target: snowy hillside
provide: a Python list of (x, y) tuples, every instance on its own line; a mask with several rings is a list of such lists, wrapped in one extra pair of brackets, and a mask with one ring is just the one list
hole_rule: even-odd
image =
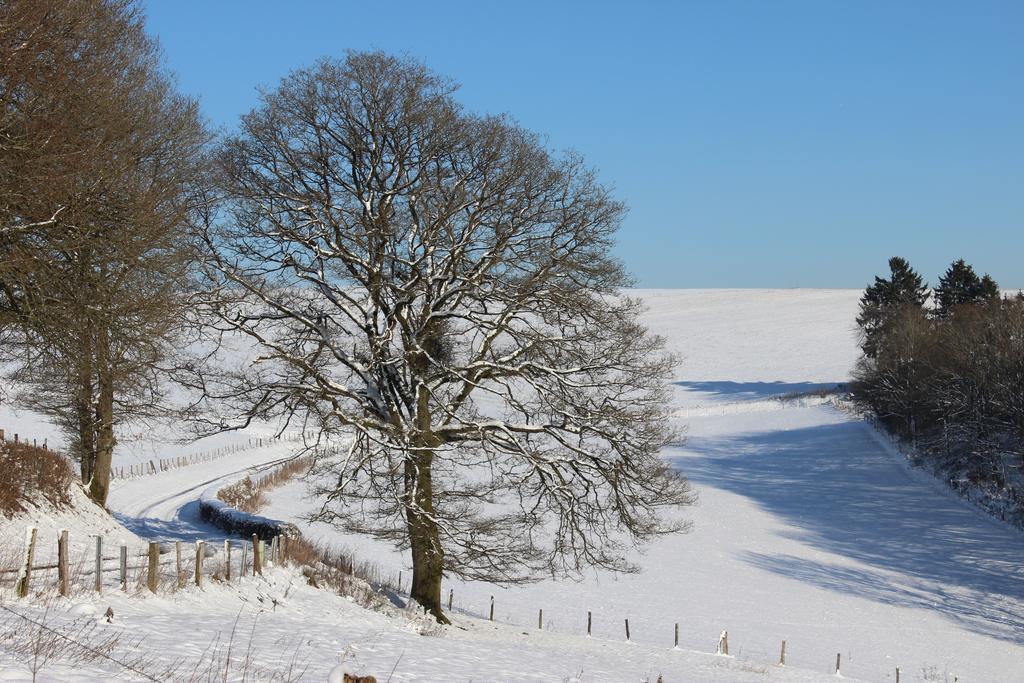
[[(620, 640), (625, 617), (629, 619), (634, 641), (654, 645), (669, 642), (674, 622), (680, 622), (682, 646), (708, 651), (721, 629), (729, 630), (733, 651), (766, 663), (776, 660), (780, 641), (786, 638), (788, 663), (824, 672), (841, 651), (844, 675), (891, 681), (899, 665), (905, 680), (943, 680), (1024, 681), (1024, 537), (949, 496), (938, 484), (910, 470), (868, 426), (815, 397), (789, 401), (774, 401), (777, 396), (816, 391), (845, 381), (858, 354), (854, 326), (859, 291), (641, 291), (649, 307), (646, 322), (685, 358), (678, 372), (677, 412), (686, 426), (687, 442), (665, 453), (698, 487), (701, 503), (684, 514), (695, 523), (691, 534), (658, 542), (642, 557), (643, 573), (629, 577), (594, 576), (581, 583), (551, 582), (511, 589), (453, 582), (457, 605), (471, 614), (487, 615), (491, 595), (495, 596), (496, 618), (523, 625), (535, 623), (541, 607), (552, 632), (585, 633), (586, 611), (594, 611), (594, 635)], [(406, 557), (358, 538), (341, 536), (323, 527), (306, 532), (350, 547), (396, 573), (409, 567)], [(299, 522), (313, 504), (303, 500), (304, 484), (296, 483), (276, 494), (268, 514)]]
[[(580, 583), (548, 581), (511, 589), (478, 583), (446, 582), (443, 591), (453, 590), (456, 624), (440, 634), (420, 635), (425, 624), (400, 613), (375, 613), (305, 585), (301, 577), (276, 568), (266, 579), (152, 597), (109, 595), (55, 603), (50, 619), (98, 618), (110, 604), (117, 616), (112, 627), (139, 635), (159, 658), (198, 657), (229, 637), (236, 619), (240, 653), (251, 640), (254, 663), (266, 669), (301, 661), (304, 680), (323, 681), (341, 659), (355, 672), (376, 674), (379, 681), (651, 681), (798, 681), (833, 680), (837, 652), (846, 678), (891, 682), (899, 666), (902, 680), (1024, 682), (1024, 536), (966, 506), (922, 473), (911, 471), (883, 438), (832, 402), (826, 391), (847, 380), (857, 354), (854, 320), (859, 292), (849, 290), (638, 291), (650, 307), (645, 320), (684, 359), (676, 375), (675, 413), (687, 439), (664, 453), (699, 489), (699, 504), (681, 513), (695, 525), (691, 534), (661, 540), (637, 558), (644, 571), (627, 577), (593, 573)], [(198, 520), (197, 499), (205, 489), (237, 479), (252, 466), (278, 460), (289, 448), (279, 443), (168, 472), (116, 482), (109, 502), (117, 521), (141, 540), (223, 539), (223, 535)], [(409, 559), (393, 549), (302, 521), (317, 503), (306, 498), (306, 482), (297, 481), (275, 491), (262, 514), (297, 523), (307, 535), (376, 562), (386, 575), (409, 577)], [(108, 680), (113, 670), (97, 665), (75, 669), (55, 663), (44, 680)], [(163, 458), (181, 448), (152, 438), (119, 457), (127, 463), (144, 451)], [(0, 659), (0, 680), (30, 680), (24, 667)], [(17, 428), (44, 437), (48, 431), (23, 413)], [(729, 631), (730, 658), (713, 655), (722, 630)], [(19, 519), (4, 535), (21, 538), (26, 520)], [(775, 666), (783, 639), (786, 643), (786, 668)], [(679, 623), (680, 650), (672, 649), (675, 623)], [(586, 639), (588, 610), (593, 616), (593, 638)], [(495, 624), (486, 621), (493, 595)], [(0, 413), (0, 428), (14, 420)], [(12, 609), (30, 608), (3, 598)]]

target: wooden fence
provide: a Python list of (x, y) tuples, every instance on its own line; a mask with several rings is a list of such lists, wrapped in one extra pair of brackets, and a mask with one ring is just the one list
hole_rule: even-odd
[[(491, 595), (485, 614), (473, 609), (458, 609), (455, 603), (454, 588), (449, 588), (446, 599), (448, 613), (453, 612), (453, 608), (462, 613), (480, 619), (495, 621), (495, 597)], [(714, 655), (730, 657), (729, 636), (727, 629), (719, 633), (715, 646)], [(771, 659), (773, 665), (783, 667), (787, 665), (787, 640), (783, 639), (780, 643), (777, 659)], [(828, 659), (828, 671), (841, 677), (842, 653), (836, 653), (834, 660)], [(671, 630), (672, 650), (680, 650), (680, 622), (675, 622)], [(752, 661), (765, 661), (776, 656), (772, 653), (748, 651), (747, 657)], [(586, 637), (591, 639), (594, 621), (593, 611), (586, 611)], [(544, 617), (544, 609), (539, 608), (535, 629), (544, 630), (549, 626)], [(630, 620), (626, 618), (621, 621), (625, 641), (631, 642)], [(400, 593), (404, 592), (403, 581), (403, 572), (398, 572), (397, 583)], [(902, 671), (898, 665), (895, 669), (895, 682), (900, 683)], [(527, 625), (509, 620), (502, 620), (506, 623), (520, 627)], [(954, 683), (959, 679), (954, 676)], [(750, 658), (751, 653), (754, 657)]]
[[(45, 450), (49, 450), (47, 439), (43, 440), (42, 444), (38, 443), (37, 439), (34, 438), (30, 440), (33, 447), (40, 447)], [(22, 439), (18, 433), (13, 433), (13, 439), (14, 443), (24, 443), (28, 446), (29, 442), (28, 438)], [(0, 442), (5, 441), (6, 437), (6, 433), (4, 429), (0, 428)]]
[[(119, 466), (111, 468), (111, 478), (121, 480), (153, 475), (163, 472), (212, 461), (240, 452), (254, 448), (258, 448), (282, 441), (282, 437), (269, 437), (267, 438), (249, 438), (247, 442), (239, 443), (194, 454), (154, 459), (124, 466)], [(287, 437), (287, 441), (299, 441), (301, 435)]]
[[(155, 593), (161, 590), (179, 590), (191, 586), (202, 589), (207, 580), (232, 582), (246, 577), (262, 576), (265, 567), (289, 565), (289, 538), (283, 534), (264, 542), (253, 535), (251, 540), (226, 539), (222, 542), (149, 542), (144, 545), (108, 544), (103, 536), (90, 536), (88, 542), (73, 544), (68, 531), (61, 531), (56, 539), (41, 540), (35, 527), (27, 529), (25, 545), (17, 566), (0, 567), (0, 586), (6, 588), (12, 585), (16, 596), (25, 599), (54, 590), (63, 596), (86, 592), (145, 590)], [(721, 631), (715, 645), (715, 655), (730, 657), (729, 631)], [(787, 641), (782, 639), (775, 665), (786, 666)], [(679, 649), (680, 624), (676, 622), (672, 630), (673, 649)], [(841, 674), (841, 654), (836, 652), (833, 666), (829, 663), (830, 671)], [(491, 596), (486, 618), (495, 621), (495, 599)], [(448, 611), (452, 611), (454, 604), (454, 589), (450, 588), (446, 596)], [(545, 630), (544, 609), (539, 609), (536, 629)], [(623, 619), (625, 641), (631, 641), (630, 620)], [(592, 637), (593, 613), (587, 611), (587, 637)], [(403, 591), (403, 577), (400, 572), (397, 579), (399, 592)], [(895, 680), (900, 681), (901, 669), (896, 666)], [(458, 610), (479, 618), (486, 617), (469, 611)]]
[[(258, 448), (282, 441), (282, 436), (249, 438), (247, 441), (193, 454), (152, 459), (126, 465), (113, 466), (110, 471), (111, 480), (124, 480), (147, 476), (215, 460), (253, 448)], [(34, 438), (30, 440), (14, 432), (12, 440), (16, 443), (24, 443), (50, 450), (46, 438), (40, 443)], [(287, 437), (286, 441), (298, 441), (302, 438), (300, 434)], [(0, 441), (4, 441), (7, 436), (4, 429), (0, 429)]]
[(200, 541), (194, 543), (174, 542), (148, 542), (145, 546), (108, 543), (104, 536), (90, 536), (88, 542), (74, 544), (66, 529), (55, 539), (40, 539), (36, 527), (27, 529), (25, 545), (16, 566), (0, 567), (0, 586), (13, 585), (15, 595), (23, 599), (53, 588), (62, 596), (89, 591), (145, 589), (155, 593), (162, 588), (180, 589), (191, 584), (201, 588), (206, 580), (232, 581), (247, 576), (260, 576), (265, 567), (285, 564), (288, 559), (288, 539), (282, 535), (264, 542), (253, 535), (251, 540), (230, 539), (215, 543)]

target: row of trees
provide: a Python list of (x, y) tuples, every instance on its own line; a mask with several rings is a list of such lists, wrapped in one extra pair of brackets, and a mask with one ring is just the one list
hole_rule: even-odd
[(155, 371), (175, 328), (187, 273), (183, 227), (190, 205), (185, 186), (194, 175), (205, 139), (195, 103), (177, 94), (159, 67), (157, 47), (144, 33), (138, 10), (125, 1), (7, 2), (0, 4), (0, 330), (0, 356), (20, 384), (29, 388), (22, 397), (27, 405), (49, 415), (67, 434), (89, 492), (98, 501), (106, 500), (118, 418), (151, 413), (159, 407), (161, 393)]
[[(528, 580), (540, 572), (577, 572), (589, 564), (627, 572), (630, 545), (685, 528), (671, 510), (692, 500), (686, 481), (658, 458), (659, 449), (673, 439), (666, 399), (674, 360), (638, 322), (639, 303), (619, 295), (630, 279), (608, 251), (625, 210), (576, 155), (556, 154), (507, 118), (469, 114), (454, 99), (455, 86), (418, 63), (371, 52), (323, 62), (290, 75), (242, 120), (238, 133), (209, 144), (194, 102), (173, 91), (135, 5), (127, 0), (10, 0), (0, 5), (0, 349), (28, 404), (51, 415), (66, 431), (90, 493), (101, 505), (106, 499), (111, 458), (120, 423), (167, 411), (170, 389), (188, 398), (189, 414), (208, 429), (232, 429), (258, 419), (301, 424), (325, 474), (321, 519), (410, 548), (413, 566), (412, 596), (441, 621), (441, 574), (502, 581)], [(239, 368), (226, 348), (242, 348), (253, 363)], [(186, 330), (198, 331), (200, 344), (188, 346)]]
[(1006, 464), (1024, 464), (1024, 299), (1019, 295), (1001, 298), (997, 284), (987, 274), (981, 277), (961, 259), (950, 266), (933, 292), (903, 258), (891, 258), (889, 278), (877, 278), (865, 291), (858, 320), (862, 333), (863, 357), (855, 372), (854, 395), (871, 408), (892, 430), (914, 440), (922, 453), (951, 473), (966, 473), (972, 480), (1004, 486)]

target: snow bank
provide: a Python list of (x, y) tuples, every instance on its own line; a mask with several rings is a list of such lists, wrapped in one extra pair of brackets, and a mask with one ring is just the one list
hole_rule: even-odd
[(0, 517), (0, 547), (19, 547), (26, 528), (37, 527), (41, 543), (54, 542), (61, 530), (68, 530), (74, 539), (97, 535), (124, 540), (139, 541), (138, 537), (105, 510), (90, 499), (80, 484), (76, 482), (69, 487), (70, 504), (58, 508), (44, 500), (28, 505), (26, 510), (9, 518)]

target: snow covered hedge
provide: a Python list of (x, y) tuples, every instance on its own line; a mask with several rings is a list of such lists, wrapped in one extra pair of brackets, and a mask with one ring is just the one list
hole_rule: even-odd
[(202, 520), (215, 525), (228, 533), (245, 537), (254, 535), (263, 540), (268, 540), (276, 536), (283, 535), (294, 538), (302, 535), (299, 529), (290, 523), (240, 511), (218, 499), (217, 494), (221, 486), (219, 485), (206, 489), (199, 498), (200, 514)]

